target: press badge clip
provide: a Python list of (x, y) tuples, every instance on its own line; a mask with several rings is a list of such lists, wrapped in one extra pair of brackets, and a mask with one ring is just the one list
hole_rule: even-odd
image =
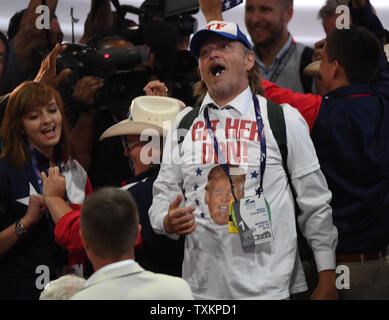
[(271, 214), (269, 204), (263, 196), (259, 198), (256, 195), (251, 197), (243, 198), (237, 201), (231, 202), (230, 211), (229, 232), (234, 233), (239, 233), (241, 238), (242, 247), (247, 247), (264, 243), (271, 242), (274, 238), (271, 226)]

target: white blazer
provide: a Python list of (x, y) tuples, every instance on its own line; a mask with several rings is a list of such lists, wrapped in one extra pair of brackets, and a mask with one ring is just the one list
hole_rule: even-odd
[(151, 272), (145, 270), (135, 262), (132, 264), (104, 271), (91, 281), (87, 282), (86, 287), (82, 289), (73, 296), (70, 300), (193, 300), (192, 292), (186, 281), (180, 278)]

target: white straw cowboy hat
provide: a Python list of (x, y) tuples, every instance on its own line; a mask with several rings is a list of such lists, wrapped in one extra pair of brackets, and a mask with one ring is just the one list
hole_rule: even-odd
[(311, 76), (316, 76), (320, 75), (319, 69), (320, 69), (321, 60), (317, 60), (315, 61), (314, 61), (305, 67), (304, 72), (304, 74)]
[[(304, 70), (304, 74), (311, 76), (316, 76), (320, 75), (320, 70), (319, 72), (321, 60), (316, 60), (318, 61), (315, 61), (306, 66)], [(389, 62), (389, 44), (385, 44), (387, 45), (384, 45), (384, 50), (386, 54), (388, 60)]]
[(158, 96), (140, 96), (133, 100), (130, 107), (130, 114), (129, 119), (124, 120), (110, 127), (101, 135), (100, 140), (110, 137), (130, 134), (139, 135), (143, 134), (150, 135), (166, 136), (178, 114), (186, 105), (180, 100), (174, 98)]

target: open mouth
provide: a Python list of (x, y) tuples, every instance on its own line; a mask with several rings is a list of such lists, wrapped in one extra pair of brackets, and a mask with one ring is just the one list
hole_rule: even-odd
[(260, 26), (256, 25), (257, 26), (250, 26), (250, 28), (254, 31), (261, 31), (265, 30), (265, 27), (264, 26)]
[(211, 67), (211, 73), (214, 74), (212, 75), (217, 77), (221, 75), (225, 72), (225, 67), (221, 65), (216, 65)]
[(143, 143), (143, 141), (135, 141), (131, 142), (127, 142), (127, 147), (128, 151), (132, 151), (130, 150), (137, 146)]
[(266, 32), (266, 28), (263, 26), (251, 26), (250, 28), (251, 32), (255, 33), (256, 34), (260, 34), (260, 35), (265, 32)]
[(48, 137), (51, 137), (55, 135), (55, 126), (51, 126), (53, 127), (49, 127), (41, 131), (41, 133)]
[(227, 206), (219, 206), (219, 215), (224, 218), (229, 216), (229, 207)]

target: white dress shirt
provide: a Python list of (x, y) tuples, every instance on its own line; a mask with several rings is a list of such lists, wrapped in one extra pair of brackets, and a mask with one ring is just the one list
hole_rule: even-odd
[[(176, 129), (181, 119), (191, 108), (183, 109), (166, 140), (161, 168), (158, 177), (153, 186), (153, 201), (149, 214), (152, 226), (157, 233), (166, 234), (163, 224), (163, 218), (168, 212), (170, 203), (180, 194), (184, 194), (182, 206), (192, 206), (196, 208), (194, 214), (197, 227), (185, 240), (185, 255), (183, 265), (183, 277), (190, 285), (196, 299), (284, 299), (289, 297), (291, 293), (301, 292), (307, 289), (302, 267), (297, 248), (294, 203), (283, 166), (280, 152), (269, 125), (265, 98), (258, 96), (265, 132), (267, 154), (266, 169), (264, 175), (264, 195), (270, 204), (271, 212), (271, 222), (274, 238), (272, 242), (245, 249), (242, 248), (239, 234), (229, 233), (227, 225), (217, 225), (211, 218), (204, 197), (208, 173), (215, 164), (213, 142), (207, 133), (203, 109), (210, 103), (215, 103), (207, 93), (201, 106), (199, 115), (194, 121), (182, 144), (181, 154), (177, 145), (177, 134)], [(335, 269), (335, 250), (337, 242), (337, 229), (332, 225), (331, 195), (319, 165), (306, 122), (297, 110), (287, 104), (283, 105), (287, 132), (288, 166), (297, 195), (297, 200), (302, 213), (299, 217), (300, 227), (312, 246), (319, 271), (329, 269)], [(208, 108), (210, 121), (215, 127), (215, 134), (228, 163), (237, 164), (246, 170), (245, 196), (254, 196), (259, 187), (260, 171), (260, 145), (251, 91), (247, 89), (227, 104), (232, 107), (218, 109)], [(226, 130), (235, 126), (239, 127), (239, 137), (234, 136), (233, 130)]]

